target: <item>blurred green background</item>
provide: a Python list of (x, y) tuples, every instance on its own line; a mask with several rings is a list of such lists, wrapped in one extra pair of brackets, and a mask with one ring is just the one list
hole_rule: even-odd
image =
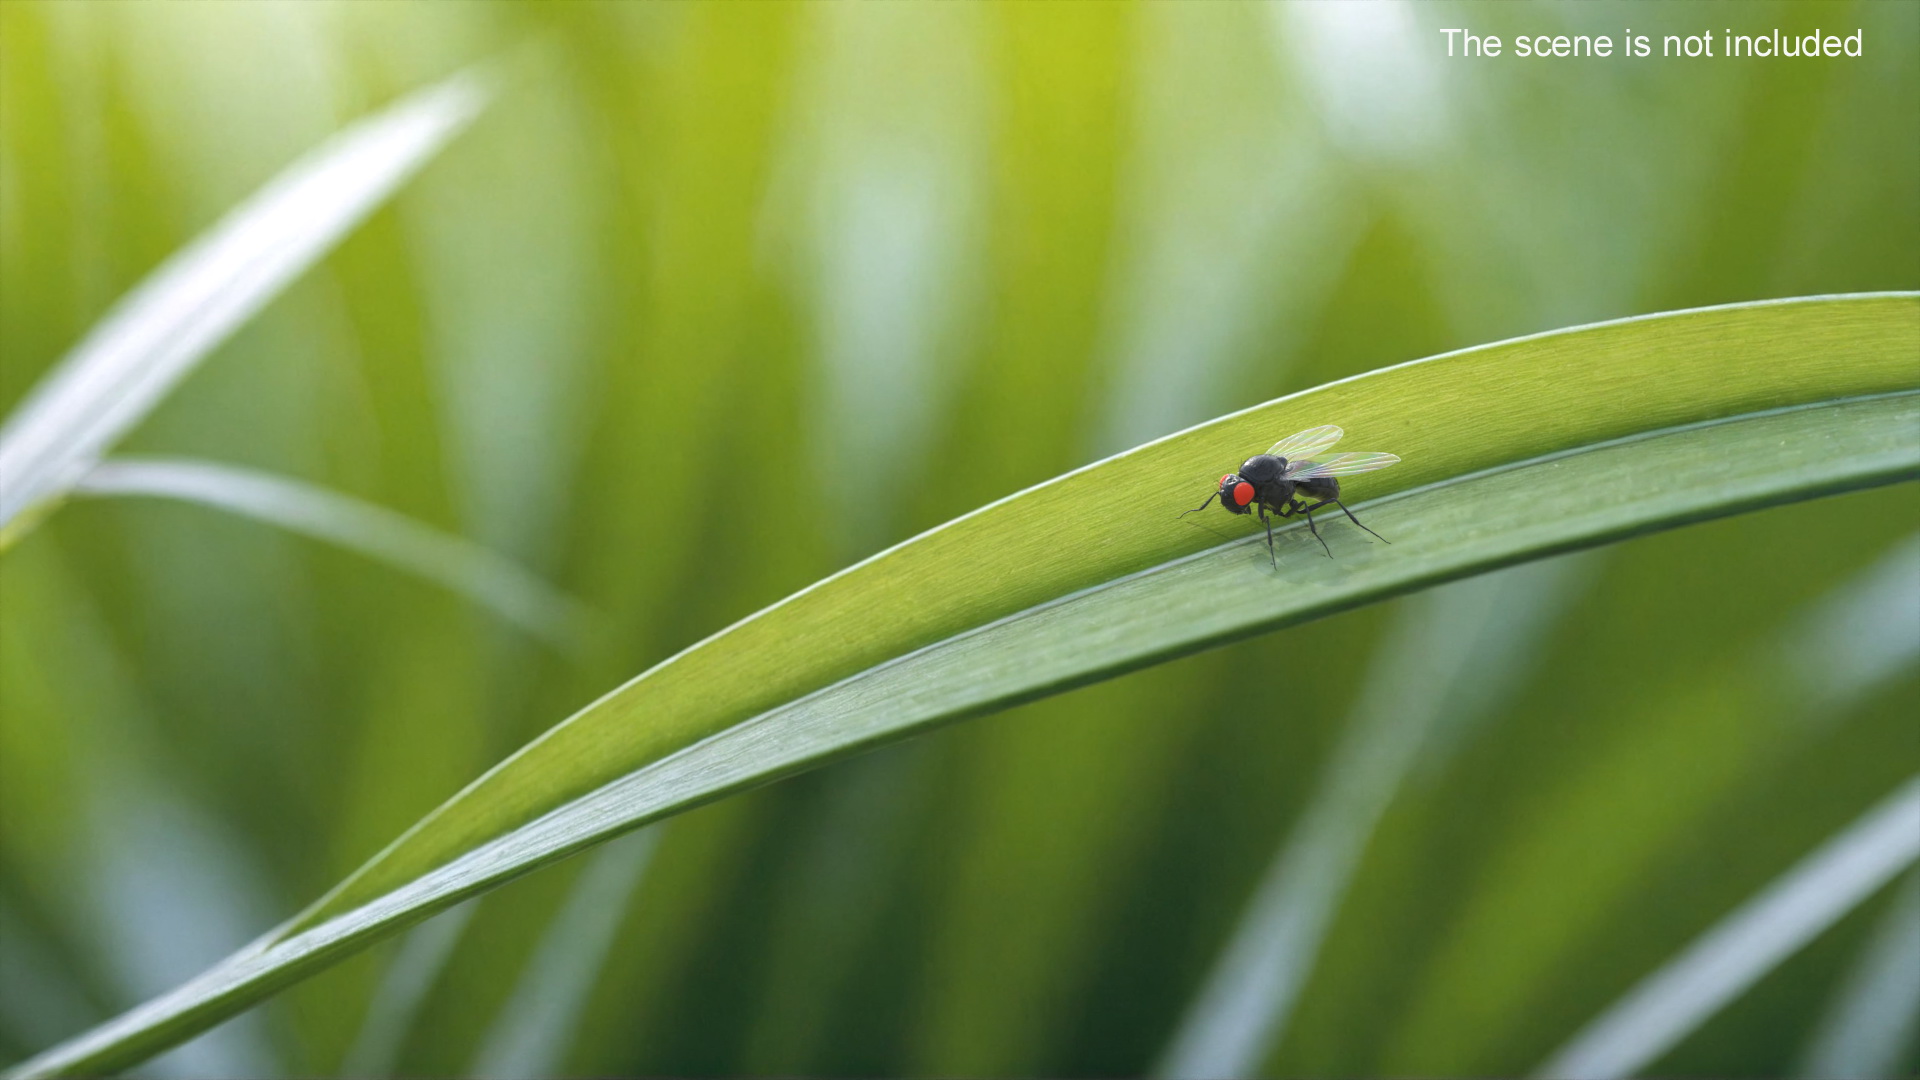
[[(505, 58), (513, 74), (492, 108), (387, 206), (208, 361), (123, 447), (247, 464), (346, 491), (510, 554), (601, 612), (608, 631), (585, 655), (562, 655), (463, 600), (378, 563), (204, 508), (139, 500), (74, 503), (0, 559), (0, 1058), (12, 1061), (177, 983), (297, 910), (492, 763), (632, 673), (855, 559), (1028, 484), (1215, 415), (1332, 379), (1469, 344), (1622, 315), (1765, 297), (1920, 287), (1920, 4), (950, 5), (62, 4), (0, 3), (0, 410), (10, 409), (125, 289), (287, 164), (353, 118), (473, 63)], [(1378, 783), (1354, 870), (1265, 1067), (1272, 1074), (1503, 1074), (1527, 1071), (1634, 984), (1920, 767), (1920, 683), (1911, 651), (1834, 690), (1846, 650), (1915, 631), (1911, 612), (1861, 627), (1920, 522), (1909, 484), (1700, 526), (1344, 615), (973, 722), (709, 807), (522, 881), (345, 963), (142, 1070), (171, 1075), (507, 1072), (1127, 1075), (1153, 1068), (1276, 853), (1343, 790), (1342, 761), (1368, 739), (1413, 749)], [(1842, 921), (1658, 1062), (1659, 1073), (1792, 1074), (1892, 900), (1890, 889)], [(1679, 33), (1865, 29), (1860, 60), (1447, 60), (1444, 26), (1503, 33)]]

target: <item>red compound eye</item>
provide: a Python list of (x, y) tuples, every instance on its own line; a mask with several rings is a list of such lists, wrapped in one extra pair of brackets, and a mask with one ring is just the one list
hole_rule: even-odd
[(1217, 486), (1221, 486), (1224, 487), (1233, 474), (1224, 474), (1217, 482)]
[(1244, 481), (1234, 487), (1231, 494), (1236, 505), (1245, 506), (1254, 498), (1254, 486)]

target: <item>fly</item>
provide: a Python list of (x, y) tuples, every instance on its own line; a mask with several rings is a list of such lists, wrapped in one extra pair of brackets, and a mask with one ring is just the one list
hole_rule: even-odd
[(1356, 452), (1320, 457), (1343, 437), (1342, 429), (1332, 424), (1301, 431), (1274, 444), (1266, 453), (1248, 458), (1237, 472), (1221, 476), (1218, 489), (1188, 514), (1202, 510), (1216, 498), (1231, 513), (1242, 515), (1257, 512), (1266, 529), (1270, 558), (1277, 569), (1270, 514), (1283, 519), (1297, 514), (1305, 516), (1310, 532), (1331, 558), (1331, 552), (1315, 526), (1311, 512), (1330, 503), (1339, 507), (1354, 524), (1387, 543), (1386, 539), (1360, 522), (1341, 501), (1338, 477), (1374, 471), (1400, 462), (1399, 456), (1386, 453)]

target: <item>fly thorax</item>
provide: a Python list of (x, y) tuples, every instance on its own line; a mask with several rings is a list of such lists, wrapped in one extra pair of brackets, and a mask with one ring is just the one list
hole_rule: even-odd
[(1265, 485), (1279, 481), (1283, 476), (1286, 464), (1284, 459), (1270, 455), (1256, 455), (1245, 462), (1240, 471), (1240, 475), (1258, 485)]

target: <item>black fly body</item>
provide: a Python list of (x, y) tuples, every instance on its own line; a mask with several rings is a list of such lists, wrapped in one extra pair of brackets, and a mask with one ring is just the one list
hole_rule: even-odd
[(1320, 457), (1344, 435), (1340, 427), (1328, 425), (1305, 430), (1280, 441), (1266, 452), (1247, 459), (1237, 472), (1221, 476), (1218, 489), (1189, 514), (1203, 509), (1216, 498), (1227, 511), (1241, 515), (1257, 512), (1266, 529), (1270, 560), (1277, 569), (1272, 534), (1272, 517), (1286, 518), (1304, 514), (1310, 531), (1331, 558), (1331, 552), (1315, 526), (1311, 512), (1330, 503), (1338, 507), (1354, 524), (1386, 542), (1384, 537), (1363, 525), (1340, 500), (1339, 476), (1370, 472), (1400, 462), (1399, 456), (1385, 453), (1356, 452)]

